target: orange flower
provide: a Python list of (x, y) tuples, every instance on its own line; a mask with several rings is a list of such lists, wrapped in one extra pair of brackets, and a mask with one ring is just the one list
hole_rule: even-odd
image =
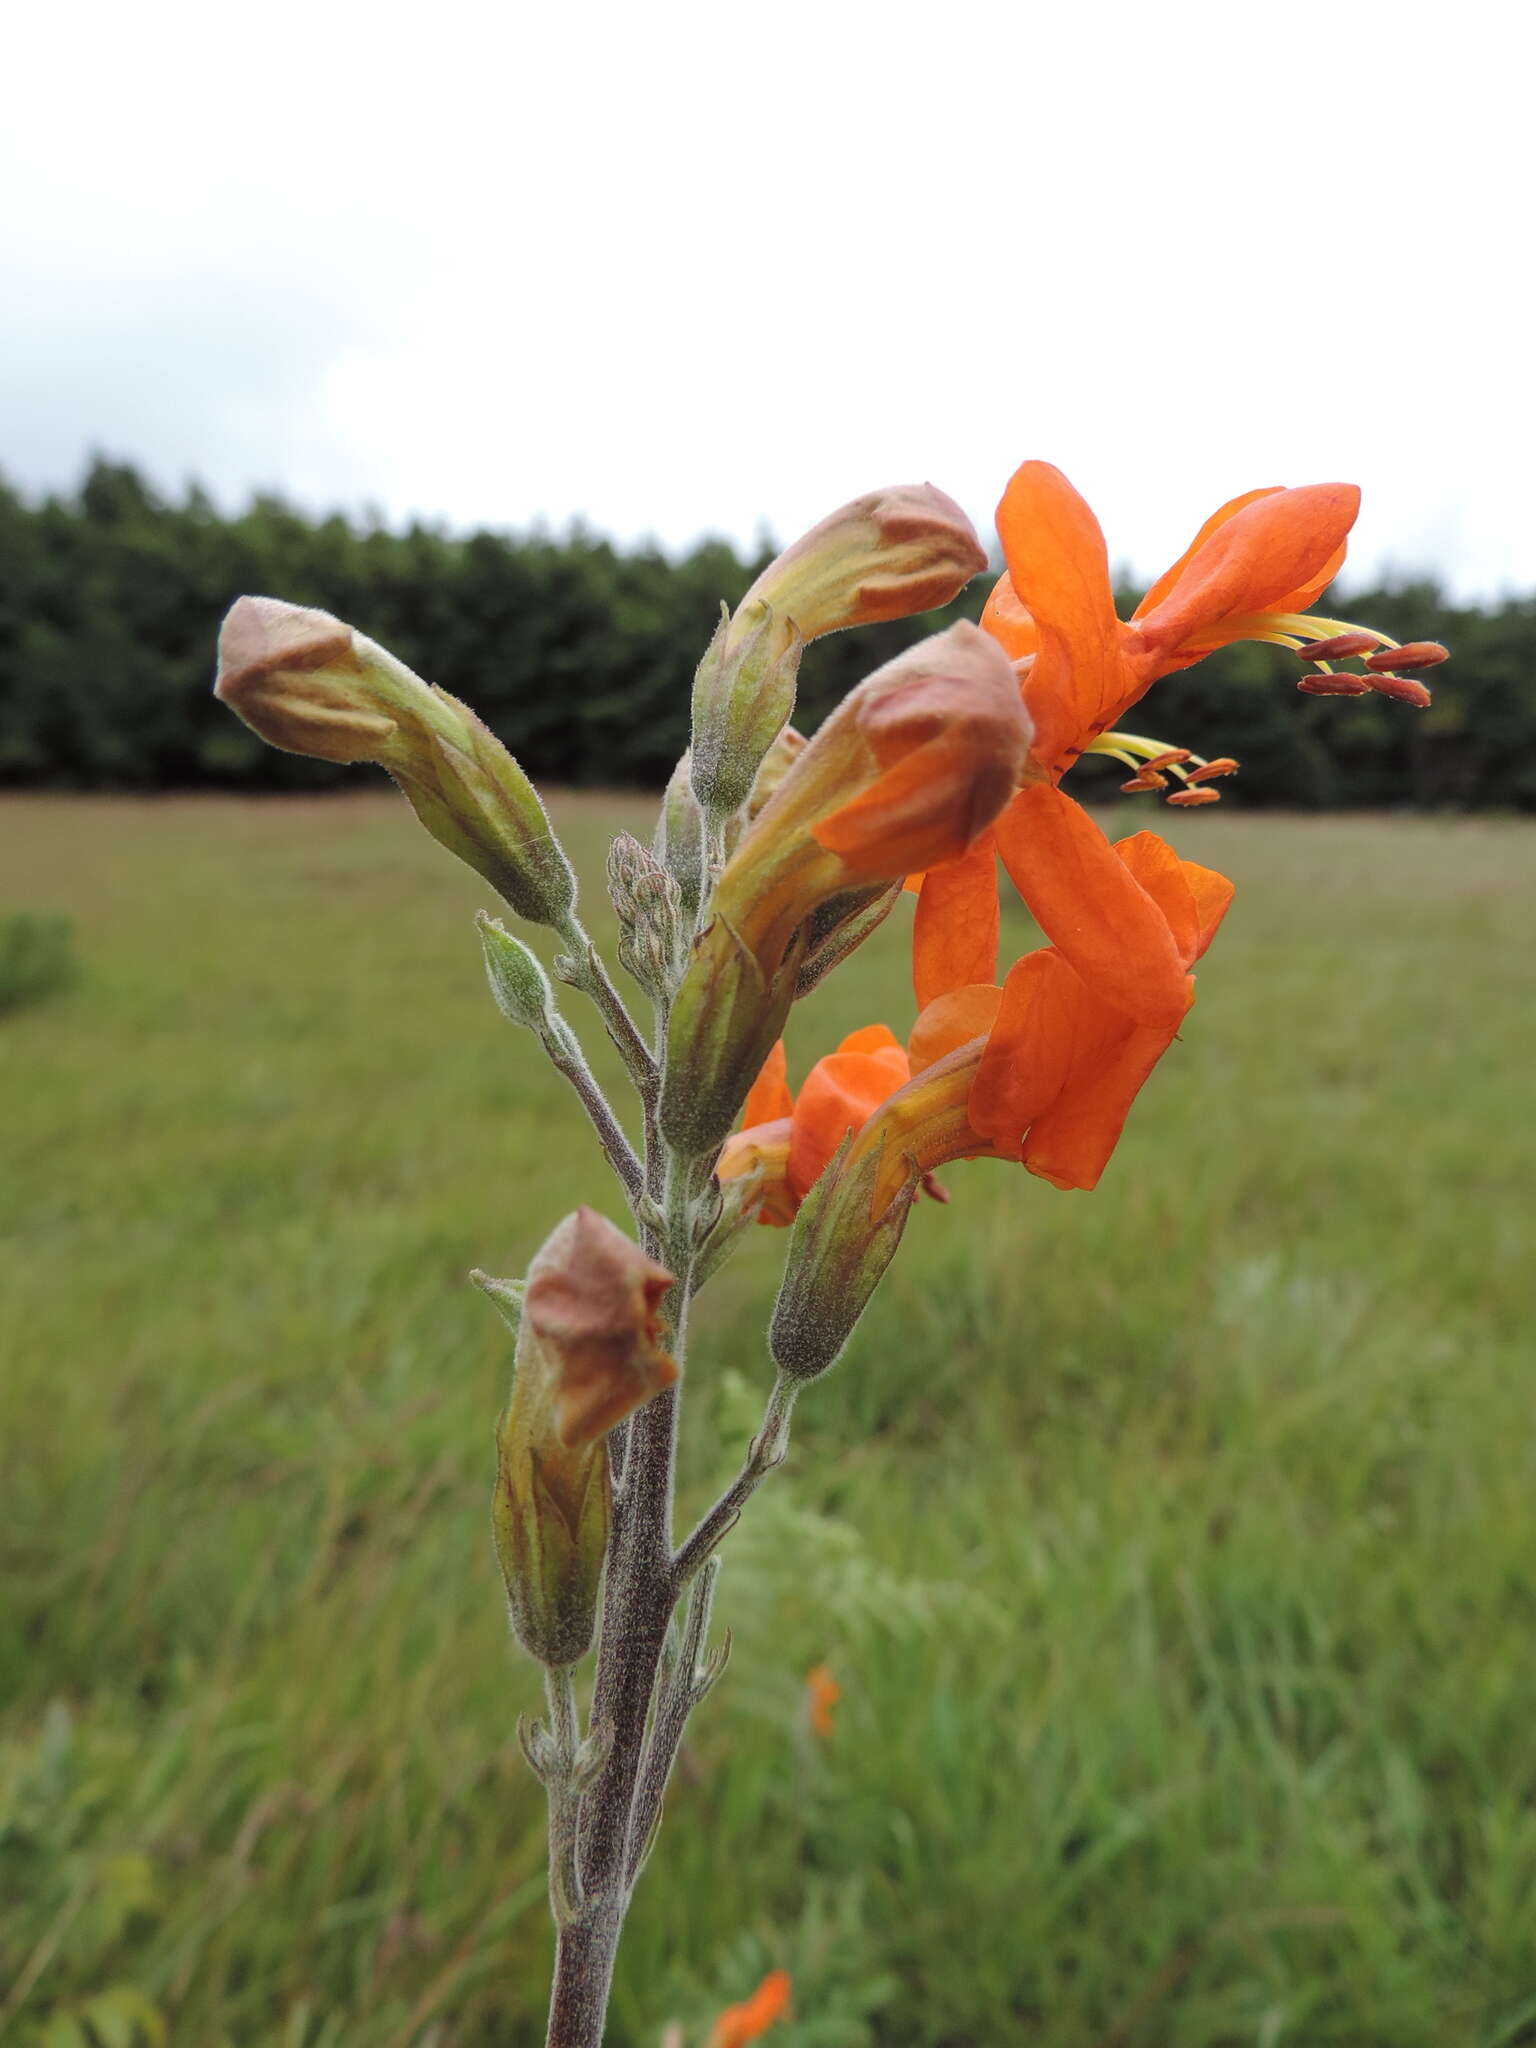
[(748, 1096), (743, 1113), (742, 1128), (727, 1140), (716, 1171), (722, 1181), (756, 1171), (762, 1175), (762, 1188), (757, 1200), (756, 1221), (781, 1227), (792, 1222), (801, 1202), (847, 1135), (858, 1128), (891, 1093), (910, 1077), (908, 1056), (888, 1028), (878, 1024), (853, 1032), (812, 1068), (797, 1100), (788, 1087), (784, 1043), (778, 1042)]
[(838, 899), (897, 883), (906, 873), (961, 853), (995, 818), (1013, 793), (1024, 765), (1030, 730), (1010, 664), (995, 640), (964, 621), (900, 654), (850, 692), (796, 757), (768, 803), (741, 835), (716, 884), (710, 921), (696, 938), (670, 1013), (659, 1117), (668, 1142), (693, 1156), (716, 1150), (729, 1131), (746, 1090), (783, 1028), (806, 960), (816, 912)]
[(815, 1665), (806, 1675), (807, 1710), (812, 1731), (820, 1740), (829, 1740), (834, 1731), (833, 1710), (842, 1697), (842, 1688), (825, 1663)]
[(773, 2025), (785, 2016), (790, 2002), (791, 1981), (787, 1972), (781, 1969), (770, 1972), (747, 2000), (729, 2007), (717, 2017), (709, 2037), (708, 2048), (744, 2048), (761, 2037)]
[[(1178, 1021), (1155, 1026), (1137, 1023), (1113, 1005), (1053, 947), (1033, 952), (1017, 962), (1007, 978), (967, 1103), (970, 1123), (1003, 1153), (1015, 1152), (1028, 1169), (1064, 1189), (1092, 1189), (1111, 1156), (1134, 1098), (1177, 1033)], [(1203, 956), (1232, 898), (1233, 885), (1216, 871), (1182, 860), (1157, 836), (1143, 831), (1117, 844), (1114, 855), (1157, 907), (1184, 969)], [(1186, 1010), (1194, 999), (1193, 977), (1186, 974)]]
[(799, 1207), (783, 1283), (770, 1328), (770, 1350), (781, 1370), (797, 1380), (816, 1377), (835, 1362), (893, 1255), (918, 1187), (942, 1164), (973, 1157), (1010, 1158), (1062, 1188), (1093, 1188), (1109, 1160), (1135, 1096), (1174, 1037), (1195, 993), (1189, 969), (1208, 946), (1234, 892), (1226, 877), (1179, 858), (1158, 836), (1142, 832), (1109, 852), (1118, 874), (1142, 899), (1175, 966), (1178, 1000), (1158, 1022), (1139, 1021), (1075, 968), (1064, 947), (1043, 948), (1016, 963), (1003, 988), (979, 982), (946, 991), (924, 1006), (907, 1044), (912, 1078), (885, 1098), (847, 1143)]
[[(924, 877), (915, 925), (914, 974), (920, 1004), (956, 986), (993, 980), (997, 938), (996, 855), (1000, 857), (1036, 920), (1071, 965), (1117, 1007), (1152, 1030), (1176, 1020), (1183, 974), (1145, 892), (1114, 859), (1108, 841), (1055, 786), (1084, 751), (1111, 755), (1133, 770), (1127, 790), (1167, 790), (1170, 775), (1179, 785), (1166, 800), (1181, 806), (1211, 803), (1218, 793), (1206, 785), (1238, 766), (1112, 729), (1156, 680), (1237, 639), (1262, 640), (1289, 647), (1317, 663), (1317, 673), (1302, 682), (1314, 692), (1361, 694), (1372, 689), (1406, 702), (1428, 702), (1422, 684), (1386, 672), (1399, 658), (1406, 667), (1433, 665), (1445, 651), (1429, 642), (1403, 649), (1374, 630), (1301, 615), (1339, 571), (1360, 498), (1354, 485), (1333, 484), (1247, 492), (1217, 510), (1177, 562), (1156, 581), (1128, 623), (1116, 617), (1104, 537), (1090, 508), (1059, 470), (1034, 460), (1017, 470), (999, 506), (998, 525), (1008, 567), (989, 598), (981, 623), (1014, 659), (1033, 724), (1028, 778), (989, 834)], [(1370, 653), (1362, 675), (1337, 674), (1332, 662)]]

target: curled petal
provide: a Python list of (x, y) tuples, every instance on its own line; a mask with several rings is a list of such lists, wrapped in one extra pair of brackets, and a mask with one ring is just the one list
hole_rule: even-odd
[(958, 1048), (978, 1038), (986, 1038), (993, 1029), (1004, 993), (989, 981), (950, 989), (926, 1005), (909, 1035), (907, 1050), (912, 1074), (914, 1078)]
[(1057, 788), (1041, 785), (1021, 790), (997, 824), (997, 842), (1005, 867), (1043, 931), (1093, 990), (1134, 1021), (1155, 1027), (1176, 1026), (1189, 1001), (1184, 966), (1165, 916), (1081, 807)]
[(1324, 484), (1268, 493), (1253, 500), (1220, 525), (1188, 556), (1176, 580), (1157, 603), (1139, 614), (1135, 625), (1143, 647), (1158, 657), (1222, 644), (1222, 622), (1289, 606), (1301, 592), (1314, 592), (1334, 573), (1359, 508), (1360, 493), (1354, 485)]
[(918, 1004), (923, 1007), (948, 991), (973, 983), (992, 984), (995, 978), (1000, 917), (996, 870), (996, 845), (990, 830), (957, 858), (928, 869), (923, 881), (914, 924), (914, 981)]

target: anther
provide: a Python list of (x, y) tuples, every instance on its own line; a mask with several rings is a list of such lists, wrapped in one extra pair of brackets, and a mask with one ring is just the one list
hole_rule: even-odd
[(1303, 693), (1321, 696), (1359, 696), (1367, 693), (1373, 686), (1373, 682), (1358, 674), (1333, 672), (1302, 676), (1295, 686)]
[(1168, 780), (1161, 774), (1144, 769), (1119, 786), (1123, 793), (1135, 793), (1166, 789)]
[(1366, 659), (1366, 668), (1380, 672), (1402, 670), (1413, 670), (1435, 666), (1449, 658), (1449, 650), (1439, 643), (1428, 641), (1408, 643), (1396, 648), (1384, 649)]
[(1229, 775), (1237, 771), (1239, 764), (1234, 757), (1219, 757), (1189, 771), (1186, 778), (1187, 783), (1194, 785)]
[(1220, 792), (1207, 786), (1198, 788), (1185, 788), (1170, 795), (1165, 799), (1166, 803), (1173, 806), (1192, 807), (1220, 802)]
[(1356, 630), (1343, 632), (1326, 639), (1309, 642), (1296, 649), (1301, 658), (1312, 661), (1340, 659), (1374, 652), (1380, 647), (1381, 636), (1367, 631)]
[(1419, 709), (1427, 708), (1432, 701), (1431, 693), (1423, 684), (1411, 678), (1392, 674), (1373, 673), (1366, 679), (1371, 689), (1394, 700)]
[(1146, 760), (1142, 773), (1152, 772), (1180, 764), (1190, 758), (1191, 750), (1174, 747), (1166, 750)]

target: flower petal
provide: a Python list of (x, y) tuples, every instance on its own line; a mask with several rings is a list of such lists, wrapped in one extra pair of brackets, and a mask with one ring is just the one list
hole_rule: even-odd
[(1006, 1155), (1018, 1157), (1025, 1133), (1058, 1097), (1071, 1072), (1088, 1016), (1090, 997), (1084, 984), (1055, 949), (1037, 949), (1016, 962), (1005, 979), (999, 1008), (984, 1049), (966, 1109), (973, 1128)]
[(803, 1200), (847, 1134), (859, 1128), (911, 1075), (905, 1050), (883, 1026), (852, 1035), (864, 1044), (845, 1047), (817, 1061), (801, 1090), (795, 1106), (787, 1179), (792, 1195)]
[(993, 1030), (1004, 992), (989, 982), (950, 989), (929, 1003), (920, 1014), (908, 1039), (907, 1051), (913, 1078), (972, 1039), (985, 1038)]
[[(1032, 1125), (1024, 1144), (1023, 1163), (1031, 1171), (1062, 1189), (1093, 1189), (1114, 1150), (1135, 1097), (1176, 1035), (1175, 1030), (1131, 1026), (1118, 1032), (1112, 1045), (1101, 1047), (1092, 1061), (1075, 1062), (1072, 1074), (1055, 1103)], [(1191, 983), (1188, 1001), (1193, 1002), (1195, 992)]]
[(1119, 858), (1097, 825), (1075, 801), (1052, 786), (1039, 785), (1019, 791), (997, 824), (996, 837), (1003, 863), (1042, 930), (1095, 993), (1134, 1021), (1157, 1028), (1175, 1028), (1189, 1002), (1184, 965), (1164, 913)]
[[(1089, 506), (1061, 472), (1049, 464), (1033, 461), (1023, 464), (1008, 484), (996, 515), (1014, 601), (1032, 616), (1040, 648), (1022, 688), (1035, 728), (1031, 756), (1051, 768), (1068, 765), (1090, 738), (1140, 693), (1122, 655), (1123, 630), (1116, 615), (1104, 536)], [(1002, 616), (1001, 604), (994, 608), (994, 624)]]
[(993, 984), (996, 974), (999, 916), (995, 840), (989, 830), (956, 858), (927, 870), (915, 914), (913, 968), (917, 1003), (923, 1008), (948, 991), (973, 983)]
[(1132, 615), (1136, 621), (1157, 607), (1174, 587), (1193, 557), (1216, 530), (1249, 505), (1262, 498), (1276, 495), (1283, 487), (1260, 487), (1242, 494), (1228, 501), (1206, 520), (1187, 549), (1150, 587)]
[(1164, 912), (1185, 967), (1192, 967), (1207, 949), (1235, 893), (1235, 884), (1217, 871), (1183, 860), (1156, 834), (1146, 830), (1118, 842), (1114, 850), (1136, 880)]
[(780, 1039), (774, 1046), (747, 1096), (741, 1118), (741, 1128), (745, 1129), (786, 1118), (792, 1114), (794, 1103), (787, 1081), (787, 1063), (784, 1042)]
[(1157, 604), (1139, 614), (1135, 625), (1143, 647), (1157, 656), (1222, 645), (1222, 622), (1270, 610), (1330, 572), (1358, 513), (1360, 494), (1355, 485), (1324, 484), (1274, 492), (1257, 498), (1220, 525), (1189, 556), (1178, 579)]

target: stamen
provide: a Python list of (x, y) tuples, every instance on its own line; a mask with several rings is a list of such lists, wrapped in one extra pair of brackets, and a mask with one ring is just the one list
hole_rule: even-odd
[(1305, 644), (1297, 650), (1306, 659), (1312, 661), (1328, 661), (1376, 653), (1381, 646), (1380, 636), (1364, 629), (1339, 632), (1330, 637)]
[(1214, 803), (1220, 801), (1220, 792), (1212, 788), (1206, 787), (1195, 788), (1187, 787), (1169, 795), (1164, 801), (1171, 806), (1192, 807)]
[(1167, 778), (1161, 774), (1144, 769), (1120, 786), (1122, 793), (1135, 793), (1167, 789)]
[(1194, 785), (1235, 773), (1240, 765), (1233, 757), (1218, 757), (1189, 772), (1186, 779), (1189, 784)]
[(1412, 670), (1435, 666), (1449, 658), (1449, 650), (1440, 643), (1422, 641), (1408, 643), (1395, 648), (1385, 649), (1366, 658), (1366, 669), (1377, 671)]
[(1419, 709), (1428, 708), (1432, 701), (1431, 693), (1423, 684), (1409, 677), (1374, 672), (1364, 679), (1369, 688), (1394, 700)]
[(1360, 696), (1368, 693), (1373, 683), (1357, 673), (1325, 672), (1305, 675), (1298, 679), (1296, 688), (1303, 693), (1320, 696)]
[(1190, 749), (1174, 747), (1166, 750), (1147, 760), (1144, 765), (1147, 772), (1155, 771), (1176, 766), (1192, 758)]

